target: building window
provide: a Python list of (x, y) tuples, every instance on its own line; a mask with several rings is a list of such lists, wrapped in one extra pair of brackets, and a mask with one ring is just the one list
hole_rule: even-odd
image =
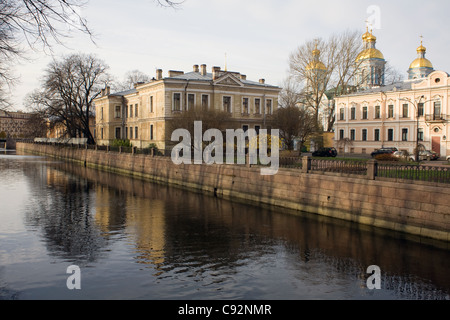
[(344, 138), (344, 131), (342, 128), (339, 132), (339, 140), (343, 140)]
[(351, 109), (351, 120), (355, 120), (356, 118), (356, 109), (357, 108), (353, 107)]
[(441, 117), (441, 102), (439, 101), (435, 102), (434, 103), (434, 115), (433, 120), (439, 120)]
[(409, 112), (409, 105), (407, 104), (403, 104), (403, 111), (402, 109), (403, 114), (403, 118), (407, 118), (409, 115), (408, 116)]
[(105, 129), (101, 128), (101, 139), (104, 139), (104, 130)]
[(424, 103), (418, 103), (418, 116), (424, 116)]
[(138, 139), (138, 127), (135, 127), (135, 139)]
[(255, 98), (255, 114), (261, 114), (261, 99), (259, 98)]
[(249, 99), (247, 98), (243, 98), (242, 105), (242, 113), (245, 114), (249, 114)]
[(151, 113), (155, 112), (153, 110), (153, 96), (150, 96), (149, 99), (149, 112)]
[(248, 131), (249, 127), (248, 125), (243, 125), (242, 128), (244, 132), (244, 133)]
[(388, 129), (388, 141), (393, 141), (394, 139), (394, 129)]
[(381, 108), (378, 104), (376, 107), (375, 105), (375, 119), (380, 119), (381, 117)]
[(364, 108), (363, 106), (362, 119), (367, 119), (368, 117), (368, 109), (366, 105)]
[(138, 117), (138, 104), (135, 104), (135, 117)]
[(100, 119), (103, 120), (103, 107), (101, 107), (101, 112)]
[(418, 140), (420, 141), (424, 141), (424, 132), (422, 128), (419, 128), (418, 131)]
[(188, 94), (187, 103), (187, 110), (191, 110), (190, 109), (195, 107), (195, 95), (193, 94)]
[(388, 108), (388, 118), (393, 118), (394, 116), (394, 107), (393, 105), (389, 105)]
[(367, 129), (363, 129), (362, 132), (362, 141), (367, 141)]
[(350, 140), (355, 141), (355, 130), (353, 129), (351, 130), (350, 131)]
[(272, 101), (271, 99), (267, 99), (266, 102), (266, 114), (270, 114), (268, 115), (272, 114), (273, 110), (272, 109)]
[(231, 102), (231, 97), (227, 96), (224, 96), (223, 99), (223, 109), (225, 112), (232, 113)]
[(402, 130), (402, 141), (408, 141), (408, 129), (404, 128)]
[(181, 111), (181, 94), (179, 93), (174, 93), (173, 96), (173, 103), (172, 110), (175, 111)]
[(255, 125), (255, 131), (257, 135), (259, 135), (260, 129), (261, 127), (259, 125)]
[(345, 119), (345, 115), (344, 117), (345, 113), (345, 109), (344, 108), (340, 108), (340, 112), (339, 115), (340, 113), (339, 119), (342, 121), (346, 120)]
[(204, 111), (209, 109), (209, 95), (207, 95), (203, 94), (202, 97), (202, 110), (204, 110)]
[(150, 140), (153, 140), (154, 139), (153, 126), (153, 125), (154, 124), (150, 125)]
[(380, 141), (380, 131), (379, 129), (375, 129), (374, 134), (374, 140), (376, 141)]
[(131, 127), (130, 126), (129, 131), (130, 139), (133, 139), (133, 128)]
[(115, 132), (115, 137), (116, 139), (120, 139), (122, 138), (121, 135), (121, 129), (120, 127), (116, 127)]
[(115, 118), (121, 118), (121, 106), (115, 106)]

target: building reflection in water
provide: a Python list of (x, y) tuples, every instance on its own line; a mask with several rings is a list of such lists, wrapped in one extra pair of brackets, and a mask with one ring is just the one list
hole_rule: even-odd
[[(212, 281), (223, 281), (224, 277), (230, 277), (249, 259), (256, 259), (268, 254), (278, 255), (273, 248), (289, 253), (291, 268), (298, 271), (294, 275), (302, 278), (302, 270), (306, 270), (310, 281), (343, 275), (359, 279), (361, 285), (365, 285), (367, 265), (378, 265), (383, 272), (385, 287), (401, 295), (420, 297), (430, 283), (441, 289), (432, 291), (437, 295), (431, 298), (448, 298), (450, 279), (446, 267), (450, 262), (447, 245), (436, 242), (431, 245), (405, 239), (404, 235), (309, 214), (292, 214), (283, 209), (269, 209), (207, 196), (128, 177), (65, 163), (56, 163), (41, 173), (32, 168), (26, 169), (27, 178), (34, 180), (34, 196), (27, 216), (29, 225), (38, 226), (44, 230), (48, 250), (59, 256), (86, 261), (93, 261), (101, 258), (105, 251), (117, 238), (126, 238), (128, 244), (134, 246), (134, 260), (144, 268), (150, 268), (155, 277), (164, 278), (167, 274), (188, 273), (190, 277), (208, 278)], [(311, 268), (311, 261), (327, 263), (328, 268)], [(212, 277), (219, 273), (222, 277)]]

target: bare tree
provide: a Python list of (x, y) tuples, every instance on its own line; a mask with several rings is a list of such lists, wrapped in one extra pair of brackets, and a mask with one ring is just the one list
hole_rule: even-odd
[[(93, 40), (93, 32), (88, 26), (86, 19), (82, 17), (80, 13), (82, 8), (86, 5), (88, 0), (0, 0), (0, 108), (6, 108), (8, 105), (8, 98), (6, 94), (6, 89), (14, 84), (15, 77), (12, 74), (11, 66), (14, 64), (16, 59), (23, 58), (27, 47), (22, 44), (27, 44), (29, 48), (36, 50), (40, 48), (51, 52), (53, 47), (53, 42), (59, 45), (63, 44), (63, 39), (69, 37), (74, 30), (86, 34)], [(168, 0), (154, 0), (159, 6), (178, 8), (183, 2), (183, 0), (176, 1)]]
[(48, 129), (48, 125), (47, 121), (42, 113), (37, 112), (33, 112), (27, 120), (26, 124), (28, 136), (27, 134), (27, 138), (45, 137), (47, 133)]
[[(361, 62), (357, 62), (356, 58), (363, 48), (357, 31), (346, 31), (339, 34), (335, 34), (326, 40), (321, 39), (309, 40), (290, 55), (289, 60), (290, 70), (290, 74), (294, 76), (296, 80), (303, 84), (304, 88), (303, 93), (303, 105), (313, 110), (318, 127), (320, 109), (322, 101), (326, 93), (332, 97), (346, 93), (351, 89), (353, 80)], [(326, 112), (328, 116), (328, 131), (334, 123), (334, 106), (330, 104), (331, 109)]]
[(205, 110), (199, 106), (195, 106), (185, 111), (181, 111), (175, 114), (168, 122), (168, 137), (170, 137), (172, 132), (177, 129), (186, 129), (190, 133), (192, 142), (191, 145), (194, 146), (193, 140), (194, 138), (194, 121), (202, 121), (202, 135), (209, 129), (217, 129), (221, 131), (225, 131), (226, 129), (231, 128), (229, 124), (231, 116), (229, 112), (212, 109)]
[(148, 82), (152, 79), (151, 78), (150, 76), (144, 73), (139, 70), (133, 70), (126, 73), (123, 81), (114, 84), (113, 89), (117, 90), (118, 91), (124, 91), (133, 88), (135, 84)]
[(106, 86), (109, 80), (108, 67), (105, 63), (94, 56), (82, 54), (74, 54), (64, 58), (60, 61), (53, 61), (48, 67), (45, 74), (43, 85), (43, 90), (34, 92), (30, 97), (31, 104), (36, 109), (45, 113), (47, 118), (65, 128), (65, 132), (68, 137), (87, 137), (89, 145), (95, 143), (94, 137), (90, 129), (90, 123), (94, 114), (93, 100), (100, 94), (102, 88)]
[(404, 75), (395, 68), (388, 62), (387, 61), (385, 68), (384, 75), (384, 79), (385, 85), (390, 85), (404, 80)]
[(288, 76), (283, 82), (281, 86), (282, 89), (280, 93), (278, 102), (279, 106), (284, 108), (291, 107), (297, 107), (302, 100), (302, 89), (299, 84), (292, 76)]
[(353, 141), (349, 138), (345, 137), (347, 138), (345, 138), (338, 140), (336, 144), (339, 149), (343, 149), (343, 151), (344, 155), (345, 155), (347, 147), (349, 147), (353, 146)]

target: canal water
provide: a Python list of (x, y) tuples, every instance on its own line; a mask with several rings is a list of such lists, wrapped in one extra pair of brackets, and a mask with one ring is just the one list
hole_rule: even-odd
[[(283, 209), (265, 208), (200, 194), (42, 157), (18, 154), (3, 150), (0, 154), (0, 300), (119, 299), (188, 300), (283, 300), (326, 299), (450, 300), (449, 250), (447, 244), (406, 237), (400, 234), (308, 214), (294, 214)], [(373, 288), (375, 274), (366, 271), (369, 266), (377, 266), (380, 271), (379, 277), (380, 289)]]

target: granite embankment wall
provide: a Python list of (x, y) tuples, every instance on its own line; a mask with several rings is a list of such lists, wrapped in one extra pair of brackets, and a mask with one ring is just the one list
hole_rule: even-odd
[(450, 241), (450, 187), (374, 180), (359, 178), (303, 172), (297, 169), (280, 169), (276, 175), (262, 176), (259, 168), (240, 165), (175, 165), (169, 157), (155, 157), (144, 155), (69, 148), (39, 144), (17, 143), (18, 150), (79, 162), (88, 166), (135, 176), (215, 195), (225, 198), (238, 199), (300, 211), (308, 212), (402, 232), (423, 237), (446, 241)]

